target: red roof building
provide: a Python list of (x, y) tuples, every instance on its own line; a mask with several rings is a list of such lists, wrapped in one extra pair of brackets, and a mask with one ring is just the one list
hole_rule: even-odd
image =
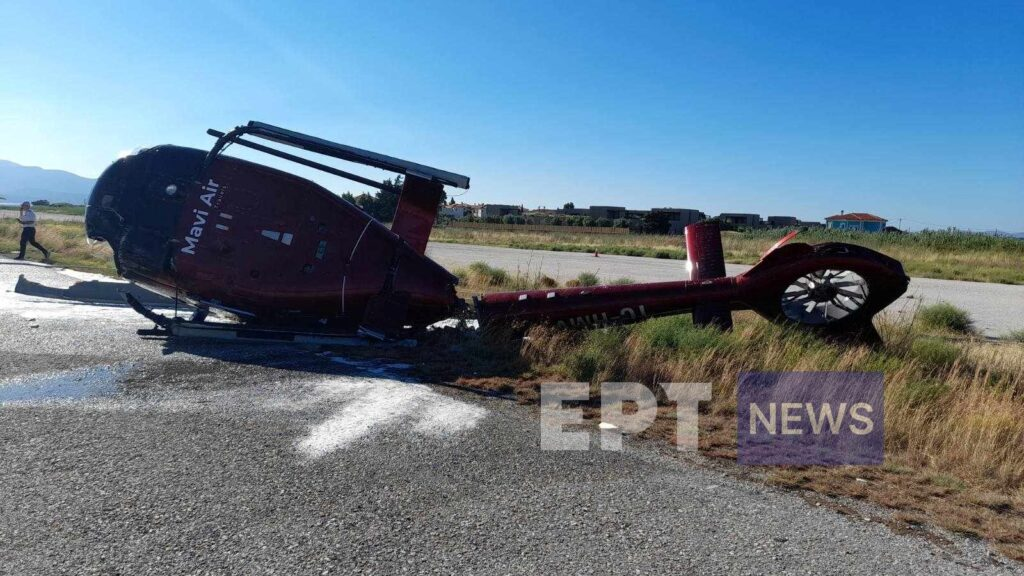
[(854, 230), (869, 232), (882, 232), (887, 224), (887, 220), (869, 213), (842, 213), (825, 218), (827, 228), (833, 229)]

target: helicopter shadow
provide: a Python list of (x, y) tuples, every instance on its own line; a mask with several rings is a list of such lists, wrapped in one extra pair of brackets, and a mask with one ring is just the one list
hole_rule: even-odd
[(123, 282), (91, 280), (87, 281), (80, 281), (66, 288), (59, 288), (45, 285), (28, 279), (20, 274), (14, 288), (14, 292), (23, 295), (68, 301), (84, 304), (111, 306), (128, 306), (122, 294), (127, 293), (131, 294), (148, 306), (164, 308), (174, 307), (175, 303), (173, 299), (157, 294), (131, 283)]
[[(459, 390), (482, 396), (505, 397), (492, 391), (479, 390), (414, 374), (416, 361), (388, 358), (385, 349), (378, 355), (374, 353), (375, 348), (387, 344), (372, 344), (348, 346), (331, 346), (274, 342), (262, 342), (156, 336), (141, 336), (162, 341), (161, 356), (181, 354), (205, 358), (231, 364), (308, 373), (329, 377), (385, 379), (412, 384), (426, 384)], [(17, 294), (52, 299), (88, 306), (129, 307), (122, 294), (129, 293), (150, 307), (167, 309), (175, 307), (175, 301), (130, 283), (94, 280), (77, 282), (66, 288), (59, 288), (32, 281), (20, 274), (14, 290)], [(177, 308), (187, 312), (193, 309), (180, 303)]]
[(227, 363), (245, 365), (268, 369), (300, 372), (330, 377), (369, 379), (383, 379), (410, 384), (427, 385), (460, 391), (479, 396), (509, 399), (515, 399), (503, 393), (473, 388), (423, 377), (422, 373), (416, 375), (416, 365), (403, 360), (374, 356), (374, 345), (343, 347), (270, 342), (264, 343), (248, 341), (244, 342), (170, 337), (157, 337), (163, 340), (162, 355), (186, 354), (212, 359)]

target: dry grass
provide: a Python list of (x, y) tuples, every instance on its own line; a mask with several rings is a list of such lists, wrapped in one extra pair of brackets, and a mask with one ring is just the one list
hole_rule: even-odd
[[(509, 273), (504, 270), (492, 267), (484, 262), (474, 262), (464, 268), (459, 268), (452, 271), (459, 279), (458, 292), (463, 297), (474, 294), (501, 291), (516, 291), (555, 288), (559, 287), (558, 281), (540, 272), (528, 273), (518, 270), (514, 273)], [(597, 276), (588, 272), (582, 272), (575, 278), (567, 280), (565, 285), (569, 287), (598, 285), (599, 281)], [(619, 278), (612, 283), (626, 284), (634, 282), (627, 278)]]
[(473, 262), (468, 267), (455, 269), (451, 272), (459, 278), (459, 291), (471, 293), (502, 291), (525, 290), (557, 287), (559, 282), (538, 272), (531, 274), (520, 271), (511, 274), (503, 269), (494, 268), (484, 262)]
[[(43, 220), (38, 224), (36, 240), (51, 252), (53, 261), (56, 265), (111, 275), (116, 275), (109, 244), (104, 243), (89, 245), (86, 241), (83, 223), (47, 221)], [(18, 251), (21, 227), (15, 219), (2, 219), (0, 223), (0, 251), (7, 254)], [(28, 246), (25, 257), (32, 259), (42, 259), (41, 255), (34, 247)]]
[[(705, 456), (734, 458), (736, 447), (736, 382), (741, 371), (882, 371), (885, 375), (885, 465), (881, 467), (780, 467), (763, 469), (770, 483), (861, 499), (901, 511), (892, 522), (909, 530), (924, 520), (964, 534), (986, 538), (1010, 557), (1024, 560), (1024, 404), (1024, 345), (1011, 341), (993, 342), (971, 337), (948, 340), (944, 331), (928, 331), (919, 323), (882, 318), (878, 324), (887, 342), (881, 347), (832, 343), (794, 329), (777, 326), (748, 313), (737, 313), (735, 330), (729, 333), (694, 327), (687, 316), (660, 318), (637, 325), (580, 333), (535, 326), (520, 346), (504, 336), (480, 345), (482, 356), (503, 358), (500, 363), (482, 366), (452, 357), (443, 361), (458, 366), (447, 375), (463, 385), (514, 394), (524, 403), (535, 403), (542, 381), (637, 381), (652, 385), (661, 382), (712, 381), (713, 399), (702, 406), (700, 447)], [(668, 404), (662, 407), (655, 425), (644, 434), (674, 441), (674, 411)]]
[[(1024, 284), (1024, 270), (1019, 266), (1024, 257), (1024, 241), (956, 232), (929, 232), (909, 234), (875, 234), (822, 230), (813, 230), (800, 233), (797, 240), (812, 243), (839, 241), (861, 245), (880, 251), (902, 262), (907, 272), (912, 276), (1016, 284)], [(610, 235), (552, 232), (517, 232), (435, 228), (431, 237), (432, 241), (498, 246), (541, 250), (601, 253), (679, 259), (685, 258), (684, 239), (680, 236), (654, 235)], [(753, 265), (786, 231), (771, 230), (746, 232), (724, 232), (722, 238), (727, 262)]]

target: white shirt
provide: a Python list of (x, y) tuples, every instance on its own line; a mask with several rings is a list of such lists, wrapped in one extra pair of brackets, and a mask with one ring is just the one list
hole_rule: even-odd
[(37, 218), (36, 215), (32, 209), (28, 209), (22, 214), (20, 218), (23, 228), (35, 228)]

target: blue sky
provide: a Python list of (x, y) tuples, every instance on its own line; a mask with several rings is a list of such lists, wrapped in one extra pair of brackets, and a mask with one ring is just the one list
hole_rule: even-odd
[[(1024, 231), (1024, 2), (575, 2), (237, 2), (61, 2), (6, 0), (0, 6), (0, 158), (95, 176), (123, 150), (163, 143), (208, 147), (207, 127), (223, 129), (255, 119), (469, 175), (473, 185), (461, 200), (559, 207), (562, 203), (691, 207), (713, 214), (725, 211), (819, 219), (842, 210), (872, 212), (916, 229), (927, 226)], [(338, 193), (358, 186), (317, 175), (316, 179)]]

